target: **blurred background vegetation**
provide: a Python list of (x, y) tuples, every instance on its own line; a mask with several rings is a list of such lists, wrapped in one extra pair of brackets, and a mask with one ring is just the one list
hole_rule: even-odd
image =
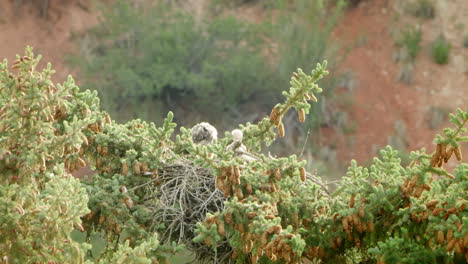
[[(309, 169), (318, 168), (325, 175), (339, 175), (352, 157), (363, 163), (377, 153), (378, 149), (388, 144), (407, 150), (426, 145), (433, 133), (447, 122), (445, 110), (452, 111), (467, 100), (456, 90), (466, 86), (467, 79), (463, 77), (468, 71), (468, 48), (465, 8), (462, 0), (449, 2), (429, 0), (213, 0), (67, 0), (14, 0), (0, 2), (0, 38), (1, 54), (15, 54), (15, 47), (33, 46), (57, 67), (61, 79), (71, 72), (81, 87), (98, 90), (104, 107), (120, 122), (138, 118), (159, 123), (169, 109), (175, 112), (175, 121), (183, 126), (190, 127), (205, 120), (216, 126), (220, 133), (231, 130), (240, 123), (259, 121), (281, 98), (281, 91), (288, 88), (290, 75), (298, 66), (309, 72), (316, 62), (327, 59), (332, 73), (319, 84), (326, 89), (318, 104), (314, 104), (305, 126), (300, 126), (294, 113), (285, 117), (288, 124), (285, 139), (276, 143), (274, 154), (296, 153), (309, 161)], [(337, 172), (320, 168), (340, 168)], [(383, 137), (374, 131), (384, 132)]]
[[(338, 45), (330, 40), (330, 35), (339, 17), (342, 7), (327, 8), (327, 1), (313, 1), (297, 0), (287, 5), (282, 1), (270, 1), (270, 16), (261, 23), (250, 23), (223, 12), (227, 8), (253, 1), (229, 1), (213, 0), (211, 13), (198, 19), (175, 3), (139, 4), (120, 0), (111, 5), (101, 5), (102, 23), (76, 38), (84, 47), (81, 53), (71, 57), (69, 61), (78, 67), (85, 81), (84, 88), (98, 89), (105, 107), (120, 121), (125, 121), (136, 117), (159, 122), (168, 110), (176, 111), (176, 117), (190, 124), (201, 118), (227, 128), (235, 123), (250, 121), (253, 112), (267, 112), (278, 100), (278, 93), (287, 88), (291, 74), (299, 66), (308, 72), (318, 62), (326, 58), (332, 66), (337, 58)], [(330, 95), (337, 80), (329, 79), (325, 85)], [(318, 119), (319, 114), (314, 114), (313, 125), (330, 122), (330, 118), (324, 121)], [(325, 110), (326, 106), (318, 105), (315, 111)]]
[[(136, 118), (159, 122), (169, 110), (175, 111), (175, 120), (180, 124), (189, 127), (200, 121), (208, 121), (217, 127), (219, 131), (230, 130), (240, 123), (257, 121), (265, 116), (280, 99), (281, 91), (288, 88), (291, 74), (299, 67), (309, 73), (318, 61), (328, 60), (331, 71), (346, 53), (337, 40), (332, 39), (332, 33), (345, 7), (345, 2), (324, 0), (316, 1), (301, 0), (287, 1), (234, 1), (212, 0), (201, 18), (183, 8), (185, 4), (174, 1), (154, 3), (117, 0), (112, 5), (101, 4), (102, 19), (98, 25), (84, 33), (74, 36), (81, 48), (81, 53), (69, 57), (70, 64), (78, 68), (82, 82), (82, 88), (97, 89), (105, 109), (121, 122)], [(314, 147), (320, 138), (320, 127), (326, 126), (344, 130), (349, 126), (343, 113), (330, 110), (350, 99), (345, 93), (338, 96), (335, 91), (337, 84), (346, 77), (335, 73), (321, 83), (325, 94), (313, 108), (305, 126), (299, 126), (296, 116), (290, 116), (288, 134), (295, 135), (288, 141), (279, 142), (276, 148), (281, 153), (299, 152), (297, 145), (302, 149), (307, 134), (312, 135), (307, 144)], [(250, 22), (229, 13), (233, 9), (260, 2), (265, 15), (261, 22)], [(307, 154), (311, 155), (315, 149), (307, 148)]]

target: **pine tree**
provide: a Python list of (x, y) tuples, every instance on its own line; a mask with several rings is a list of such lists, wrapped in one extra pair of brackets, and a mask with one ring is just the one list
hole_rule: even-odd
[[(90, 213), (89, 206), (106, 191), (103, 187), (96, 194), (87, 192), (87, 186), (69, 174), (80, 167), (84, 167), (96, 134), (102, 131), (104, 122), (108, 119), (108, 115), (99, 111), (99, 100), (96, 92), (81, 92), (70, 76), (63, 85), (54, 85), (50, 79), (54, 72), (49, 63), (43, 71), (36, 70), (40, 57), (34, 57), (31, 48), (26, 48), (26, 56), (18, 56), (10, 71), (6, 59), (0, 66), (0, 170), (1, 174), (0, 195), (0, 257), (4, 263), (84, 263), (86, 253), (90, 248), (89, 243), (78, 243), (72, 239), (71, 232), (75, 229), (90, 232), (82, 222), (82, 217)], [(127, 241), (100, 259), (101, 263), (110, 263), (110, 259), (128, 263), (142, 263), (139, 259), (156, 260), (164, 260), (178, 248), (159, 245), (156, 234), (150, 234), (132, 249)]]
[[(193, 143), (191, 129), (180, 128), (180, 134), (174, 135), (176, 125), (170, 111), (160, 127), (137, 119), (120, 125), (100, 109), (97, 92), (80, 91), (71, 77), (62, 85), (54, 85), (49, 78), (53, 73), (50, 64), (42, 71), (36, 70), (39, 60), (28, 47), (25, 56), (18, 56), (10, 70), (6, 60), (0, 66), (0, 180), (0, 256), (4, 263), (159, 263), (168, 260), (184, 246), (196, 253), (199, 260), (211, 263), (300, 263), (306, 260), (316, 263), (453, 263), (468, 260), (468, 211), (467, 206), (468, 164), (462, 162), (461, 143), (467, 141), (468, 112), (460, 109), (449, 117), (454, 128), (448, 128), (435, 138), (436, 151), (428, 153), (423, 149), (410, 153), (411, 165), (403, 166), (396, 150), (386, 146), (370, 166), (364, 167), (353, 161), (337, 190), (331, 193), (319, 177), (305, 170), (306, 161), (295, 156), (279, 157), (264, 154), (277, 135), (284, 137), (283, 115), (294, 108), (301, 123), (322, 90), (315, 82), (327, 75), (326, 62), (320, 64), (308, 75), (300, 69), (291, 77), (289, 90), (284, 92), (285, 100), (274, 107), (270, 115), (256, 124), (248, 123), (216, 140), (203, 144)], [(73, 178), (70, 173), (88, 164), (96, 172), (92, 177), (80, 180)], [(91, 250), (94, 234), (101, 234), (106, 241), (103, 251)], [(84, 232), (84, 241), (73, 240), (72, 232)], [(450, 159), (458, 162), (454, 169), (443, 168)]]

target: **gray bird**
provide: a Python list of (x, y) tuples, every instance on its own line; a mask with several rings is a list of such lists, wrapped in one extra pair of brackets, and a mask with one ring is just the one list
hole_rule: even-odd
[(192, 128), (191, 133), (192, 139), (195, 144), (206, 145), (211, 143), (217, 139), (218, 132), (217, 132), (216, 128), (208, 123), (204, 122), (203, 122), (196, 125)]

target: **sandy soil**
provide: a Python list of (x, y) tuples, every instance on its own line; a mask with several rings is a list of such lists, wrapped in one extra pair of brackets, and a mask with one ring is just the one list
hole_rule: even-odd
[(0, 0), (0, 58), (7, 58), (10, 64), (12, 63), (16, 54), (23, 54), (26, 46), (33, 46), (36, 54), (42, 54), (43, 58), (42, 63), (51, 62), (53, 67), (57, 72), (54, 77), (54, 81), (62, 82), (68, 75), (74, 73), (65, 63), (65, 56), (70, 53), (76, 52), (78, 48), (71, 39), (73, 32), (80, 32), (97, 23), (97, 17), (95, 13), (90, 12), (90, 0), (51, 0), (47, 19), (41, 17), (38, 8), (29, 1), (24, 1), (25, 3), (15, 10), (11, 0)]
[[(351, 116), (352, 122), (356, 122), (356, 129), (354, 135), (331, 135), (328, 140), (336, 140), (340, 143), (337, 149), (338, 157), (343, 161), (354, 158), (361, 162), (367, 160), (376, 154), (376, 150), (388, 144), (390, 136), (396, 136), (398, 123), (403, 124), (409, 150), (424, 147), (432, 151), (433, 147), (432, 138), (450, 123), (446, 121), (434, 130), (429, 127), (429, 108), (436, 106), (453, 112), (457, 107), (466, 107), (468, 102), (468, 76), (466, 72), (468, 49), (461, 47), (463, 34), (453, 34), (450, 25), (443, 29), (453, 46), (449, 64), (441, 66), (433, 63), (429, 55), (429, 43), (441, 32), (433, 26), (454, 13), (466, 12), (465, 8), (459, 9), (464, 4), (451, 2), (443, 9), (439, 7), (435, 10), (446, 10), (436, 14), (436, 19), (427, 21), (421, 21), (411, 18), (405, 20), (406, 16), (402, 16), (399, 6), (393, 2), (382, 0), (374, 0), (363, 4), (347, 13), (343, 22), (336, 31), (337, 38), (349, 42), (354, 41), (358, 38), (364, 38), (366, 43), (352, 50), (341, 67), (352, 71), (357, 83), (354, 93), (354, 104), (351, 110)], [(421, 44), (423, 49), (418, 56), (415, 63), (412, 84), (403, 84), (397, 78), (402, 65), (393, 60), (393, 55), (396, 50), (394, 38), (392, 32), (409, 24), (413, 25), (422, 22), (423, 40)], [(468, 25), (468, 17), (459, 15), (460, 19)], [(399, 20), (394, 19), (398, 16), (405, 17)]]

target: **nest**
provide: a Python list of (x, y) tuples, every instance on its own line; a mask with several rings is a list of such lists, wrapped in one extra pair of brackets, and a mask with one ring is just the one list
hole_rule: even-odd
[(196, 223), (205, 221), (207, 213), (221, 212), (224, 208), (224, 196), (215, 186), (215, 177), (211, 169), (195, 166), (192, 161), (181, 159), (174, 164), (166, 165), (158, 174), (157, 179), (152, 179), (158, 184), (147, 185), (148, 193), (146, 205), (153, 211), (152, 224), (154, 230), (160, 233), (160, 237), (161, 243), (169, 243), (172, 241), (185, 244), (187, 248), (196, 254), (196, 260), (208, 263), (229, 263), (232, 250), (227, 241), (228, 240), (218, 243), (216, 253), (212, 248), (200, 243), (195, 243), (191, 240), (196, 236), (195, 231)]

